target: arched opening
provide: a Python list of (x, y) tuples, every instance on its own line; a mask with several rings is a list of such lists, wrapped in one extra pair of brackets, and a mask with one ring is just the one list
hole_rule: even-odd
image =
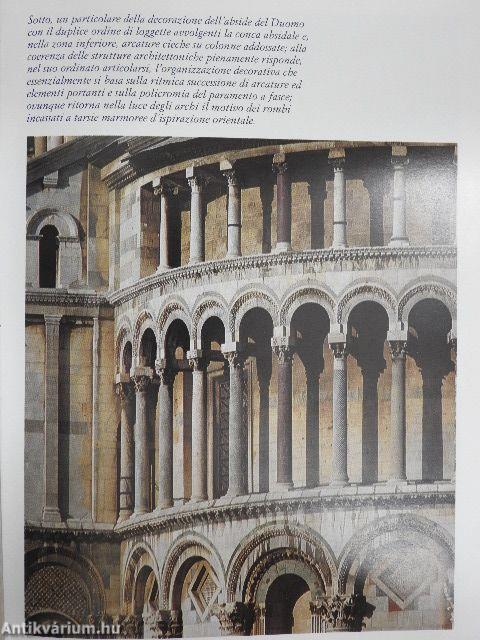
[[(142, 336), (139, 352), (139, 363), (141, 367), (149, 367), (153, 369), (155, 368), (155, 362), (157, 350), (157, 345), (155, 335), (152, 329), (147, 328)], [(125, 361), (125, 351), (124, 353), (124, 363)]]
[[(268, 492), (270, 484), (270, 457), (269, 453), (270, 439), (270, 388), (272, 373), (272, 356), (271, 339), (273, 335), (273, 322), (269, 313), (264, 308), (255, 308), (247, 311), (241, 320), (239, 331), (241, 343), (244, 347), (247, 358), (245, 366), (244, 386), (245, 406), (249, 405), (248, 388), (252, 389), (252, 396), (250, 400), (253, 415), (258, 417), (258, 423), (253, 425), (253, 432), (250, 437), (249, 448), (252, 453), (252, 457), (249, 474), (253, 490), (261, 492)], [(257, 447), (253, 446), (251, 441), (254, 437), (258, 443)], [(244, 410), (244, 419), (248, 421), (248, 412)], [(255, 460), (253, 453), (256, 448), (258, 452)]]
[[(355, 306), (348, 317), (348, 332), (351, 337), (350, 352), (355, 359), (360, 370), (361, 378), (361, 391), (358, 395), (361, 406), (356, 414), (362, 419), (357, 428), (361, 435), (361, 449), (358, 458), (362, 463), (357, 472), (360, 481), (364, 484), (371, 484), (379, 481), (379, 451), (381, 444), (379, 438), (379, 422), (380, 418), (379, 393), (379, 380), (386, 367), (386, 361), (384, 357), (384, 351), (389, 323), (387, 312), (379, 303), (372, 301), (364, 301)], [(349, 424), (355, 425), (354, 418)]]
[(59, 234), (57, 228), (52, 225), (47, 225), (42, 228), (40, 235), (39, 248), (39, 284), (41, 288), (54, 288), (57, 286), (58, 254), (59, 242), (58, 238)]
[(173, 492), (174, 500), (185, 501), (191, 497), (191, 471), (192, 449), (192, 373), (187, 360), (187, 353), (190, 343), (190, 337), (188, 329), (184, 321), (177, 318), (170, 324), (166, 333), (164, 346), (167, 368), (175, 374), (172, 390), (175, 418), (173, 426), (173, 458), (174, 462), (173, 481)]
[(265, 604), (265, 634), (274, 634), (307, 633), (311, 631), (311, 624), (310, 603), (311, 597), (308, 585), (304, 579), (292, 573), (281, 575), (273, 580), (267, 592)]
[(133, 613), (140, 616), (152, 609), (158, 609), (158, 585), (155, 574), (152, 568), (147, 565), (142, 567), (138, 574), (135, 586), (133, 606)]
[(132, 363), (132, 343), (129, 341), (127, 341), (124, 347), (122, 355), (122, 367), (124, 373), (130, 374)]
[[(305, 428), (304, 441), (294, 438), (292, 445), (294, 458), (298, 459), (297, 451), (300, 456), (305, 459), (305, 464), (300, 466), (305, 469), (305, 484), (309, 487), (318, 486), (320, 477), (320, 376), (324, 370), (324, 346), (330, 325), (328, 315), (324, 308), (315, 303), (307, 303), (297, 308), (292, 317), (291, 324), (292, 333), (295, 338), (295, 357), (293, 363), (293, 404), (295, 413), (304, 412)], [(301, 451), (294, 450), (301, 445)]]
[[(444, 383), (448, 375), (455, 370), (451, 357), (451, 348), (447, 337), (452, 326), (451, 314), (443, 303), (435, 299), (426, 299), (418, 302), (413, 306), (409, 314), (408, 352), (414, 359), (421, 377), (421, 395), (422, 406), (417, 413), (421, 416), (421, 479), (426, 480), (439, 480), (444, 478), (444, 417), (446, 409), (443, 405)], [(407, 385), (413, 382), (407, 379)]]
[(229, 381), (228, 368), (221, 350), (221, 346), (225, 341), (225, 331), (224, 324), (218, 316), (212, 316), (205, 321), (202, 327), (201, 336), (202, 353), (207, 367), (206, 391), (207, 405), (211, 410), (207, 411), (208, 435), (208, 497), (219, 497), (225, 494), (228, 488), (228, 401)]

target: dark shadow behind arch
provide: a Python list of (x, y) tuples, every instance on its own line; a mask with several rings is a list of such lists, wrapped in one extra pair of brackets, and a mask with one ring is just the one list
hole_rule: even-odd
[(53, 288), (57, 287), (58, 256), (59, 241), (58, 239), (59, 233), (56, 227), (52, 225), (46, 225), (41, 231), (39, 245), (39, 282), (40, 288)]

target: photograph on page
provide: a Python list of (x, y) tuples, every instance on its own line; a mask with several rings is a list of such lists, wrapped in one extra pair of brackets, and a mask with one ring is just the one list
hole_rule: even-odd
[(161, 638), (367, 631), (452, 629), (454, 613), (454, 568), (456, 388), (456, 145), (450, 142), (400, 142), (184, 136), (58, 135), (26, 138), (25, 393), (25, 620), (30, 634), (50, 635), (55, 624), (64, 637)]

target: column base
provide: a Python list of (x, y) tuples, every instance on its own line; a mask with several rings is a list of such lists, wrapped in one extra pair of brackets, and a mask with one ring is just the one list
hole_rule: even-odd
[(242, 257), (242, 254), (240, 253), (227, 253), (225, 256), (226, 259), (232, 259)]
[(285, 491), (289, 491), (293, 489), (294, 485), (292, 481), (288, 481), (290, 482), (276, 482), (274, 486), (273, 491), (276, 493), (284, 492)]
[(389, 478), (387, 481), (387, 485), (406, 485), (407, 483), (407, 478), (405, 477), (392, 477), (394, 478)]
[(346, 243), (339, 243), (337, 244), (332, 244), (331, 247), (333, 249), (346, 249), (347, 247)]
[(126, 511), (128, 512), (120, 512), (120, 513), (117, 519), (117, 524), (119, 524), (129, 519), (134, 514), (130, 511)]
[(44, 507), (42, 514), (42, 523), (48, 524), (57, 523), (62, 523), (62, 518), (59, 509), (54, 507)]
[(160, 502), (159, 502), (155, 509), (155, 511), (161, 510), (168, 509), (174, 506), (173, 500), (164, 500)]
[(135, 509), (131, 517), (135, 517), (144, 515), (150, 512), (146, 509)]
[(292, 251), (292, 248), (291, 243), (287, 242), (277, 242), (276, 246), (275, 247), (272, 251), (272, 253), (277, 254), (279, 253), (290, 252)]
[(193, 504), (207, 501), (209, 497), (205, 496), (206, 497), (200, 496), (192, 496), (188, 501), (188, 503), (192, 503)]
[(333, 487), (337, 487), (339, 488), (344, 487), (349, 485), (349, 481), (348, 478), (344, 480), (342, 479), (338, 479), (332, 480), (329, 484), (329, 486)]
[(163, 273), (171, 269), (171, 267), (167, 265), (161, 265), (156, 269), (156, 273), (159, 274)]
[(390, 241), (388, 246), (391, 247), (395, 248), (406, 247), (411, 246), (407, 237), (394, 238), (392, 237)]

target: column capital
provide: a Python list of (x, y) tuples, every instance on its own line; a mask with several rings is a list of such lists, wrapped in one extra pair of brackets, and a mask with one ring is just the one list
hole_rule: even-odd
[(232, 168), (227, 170), (222, 171), (222, 174), (226, 179), (229, 187), (239, 187), (240, 185), (240, 180), (238, 172), (236, 169)]
[(187, 351), (186, 356), (190, 367), (195, 371), (202, 371), (206, 369), (207, 363), (204, 352), (200, 349), (195, 349)]
[(154, 196), (159, 196), (163, 195), (167, 196), (172, 195), (178, 191), (178, 187), (169, 182), (164, 178), (155, 178), (152, 182)]
[(289, 337), (273, 337), (271, 340), (272, 352), (276, 355), (278, 359), (280, 364), (291, 363), (293, 358), (294, 352), (294, 346), (295, 342), (293, 338)]
[(59, 325), (63, 317), (62, 315), (55, 315), (45, 314), (44, 316), (44, 320), (45, 324), (54, 325)]
[(407, 340), (392, 339), (394, 340), (388, 340), (389, 345), (392, 359), (405, 359), (407, 352)]
[(288, 165), (287, 158), (286, 154), (282, 153), (278, 153), (273, 156), (272, 165), (272, 170), (277, 174), (285, 174), (288, 170)]
[(399, 169), (403, 168), (407, 165), (409, 161), (408, 156), (408, 148), (404, 145), (392, 145), (392, 154), (391, 161), (394, 169)]
[(343, 358), (347, 356), (348, 352), (348, 343), (346, 334), (333, 333), (328, 334), (328, 339), (329, 345), (333, 352), (335, 358)]
[(135, 375), (133, 378), (134, 387), (136, 392), (143, 392), (147, 391), (150, 386), (152, 381), (152, 377), (148, 375)]
[(130, 380), (129, 375), (127, 380), (116, 381), (115, 388), (116, 393), (120, 399), (122, 405), (123, 405), (133, 399), (134, 391), (133, 385)]
[(213, 615), (218, 618), (220, 625), (222, 635), (249, 635), (253, 621), (253, 609), (252, 605), (240, 602), (232, 602), (228, 603), (215, 605), (212, 611)]
[(201, 192), (206, 183), (206, 179), (204, 175), (199, 171), (199, 168), (191, 166), (185, 170), (185, 175), (189, 185), (190, 189), (194, 192)]
[(333, 167), (334, 171), (343, 171), (345, 165), (345, 161), (346, 157), (344, 148), (335, 147), (330, 149), (328, 155), (328, 163)]
[(364, 626), (364, 619), (372, 617), (375, 607), (368, 602), (363, 594), (342, 595), (338, 594), (331, 597), (322, 597), (310, 603), (310, 610), (313, 615), (318, 615), (327, 631), (361, 631)]

